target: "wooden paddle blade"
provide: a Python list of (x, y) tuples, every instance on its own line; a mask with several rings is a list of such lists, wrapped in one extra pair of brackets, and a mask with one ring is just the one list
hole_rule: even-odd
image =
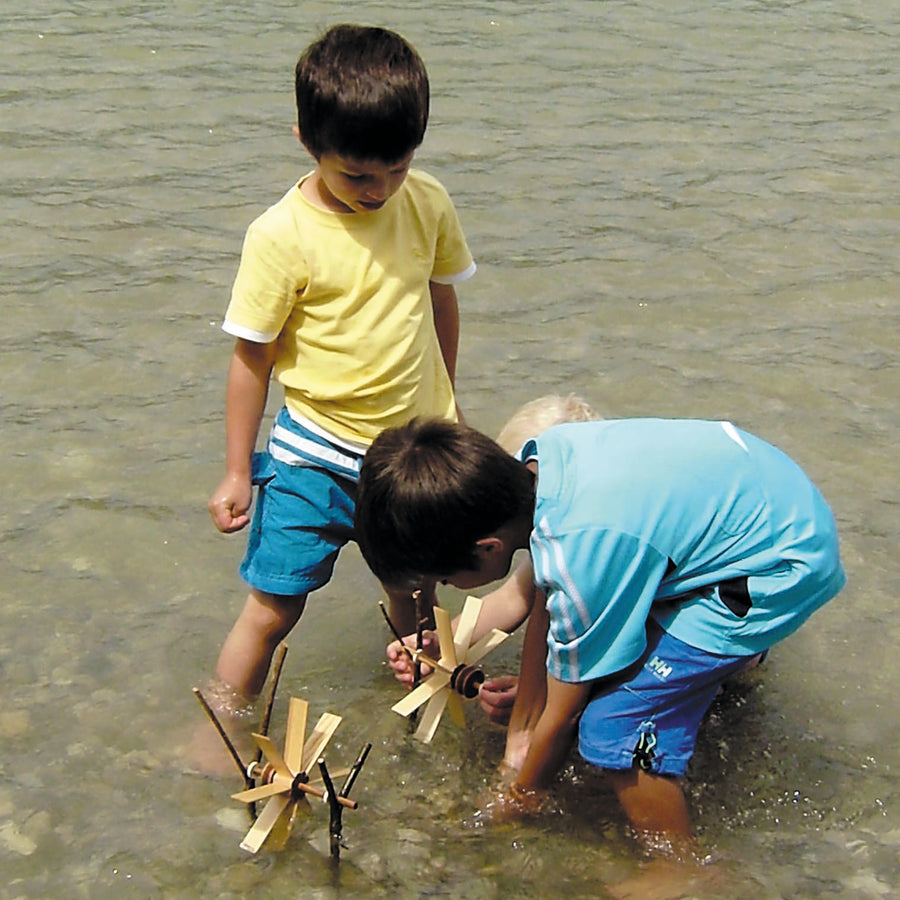
[(291, 802), (290, 795), (282, 794), (270, 800), (245, 836), (240, 845), (242, 849), (252, 853), (256, 853), (268, 836), (281, 814)]
[(266, 841), (267, 848), (274, 850), (282, 850), (286, 845), (292, 831), (299, 807), (302, 803), (308, 810), (309, 806), (304, 796), (293, 799), (285, 810), (277, 819)]
[(466, 664), (471, 665), (477, 662), (509, 637), (509, 634), (498, 629), (494, 629), (469, 648), (463, 660)]
[(467, 596), (459, 619), (454, 637), (454, 642), (457, 662), (464, 661), (476, 625), (484, 602), (479, 598), (474, 596)]
[(433, 737), (451, 693), (449, 686), (432, 697), (425, 711), (415, 734), (416, 738), (429, 744)]
[(232, 799), (247, 803), (252, 803), (266, 798), (278, 793), (290, 792), (291, 788), (290, 784), (273, 782), (271, 783), (262, 785), (231, 795)]
[(456, 650), (450, 616), (448, 612), (442, 608), (435, 606), (433, 610), (440, 647), (440, 662), (445, 665), (452, 671), (457, 665)]
[(450, 675), (442, 671), (436, 670), (425, 678), (420, 685), (392, 706), (392, 710), (404, 716), (408, 716), (436, 694), (440, 690), (449, 684)]
[(286, 730), (284, 757), (285, 763), (292, 774), (298, 774), (301, 770), (302, 755), (308, 715), (308, 703), (302, 699), (290, 697)]
[(462, 697), (455, 692), (450, 692), (448, 703), (448, 711), (452, 719), (459, 727), (464, 729), (466, 726), (466, 722)]
[(268, 736), (253, 733), (252, 738), (279, 775), (291, 781), (295, 773), (289, 769), (280, 753)]
[(301, 772), (308, 773), (315, 764), (341, 722), (342, 717), (329, 713), (323, 713), (310, 737), (303, 748), (301, 768)]

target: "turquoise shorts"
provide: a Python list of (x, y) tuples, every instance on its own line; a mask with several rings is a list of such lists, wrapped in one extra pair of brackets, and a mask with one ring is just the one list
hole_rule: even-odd
[(253, 482), (258, 489), (245, 557), (240, 567), (240, 574), (251, 587), (275, 595), (305, 595), (330, 581), (339, 551), (353, 536), (353, 522), (356, 498), (356, 481), (314, 466), (286, 464), (274, 458), (268, 451), (255, 454), (253, 462)]
[(745, 668), (754, 656), (719, 656), (691, 647), (663, 631), (654, 621), (650, 619), (647, 626), (648, 646), (642, 657), (613, 685), (604, 684), (588, 703), (579, 725), (579, 752), (587, 762), (605, 769), (624, 770), (637, 766), (654, 774), (682, 776), (694, 751), (699, 726), (723, 682)]

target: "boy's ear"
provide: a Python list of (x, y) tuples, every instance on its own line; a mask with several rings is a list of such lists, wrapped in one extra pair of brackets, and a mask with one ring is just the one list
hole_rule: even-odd
[(303, 139), (298, 125), (294, 124), (292, 127), (292, 132), (306, 152), (315, 159), (318, 164), (319, 158), (315, 156), (305, 143)]
[(505, 544), (502, 538), (492, 535), (476, 541), (475, 546), (476, 552), (480, 558), (485, 559), (497, 552), (502, 552), (505, 548)]

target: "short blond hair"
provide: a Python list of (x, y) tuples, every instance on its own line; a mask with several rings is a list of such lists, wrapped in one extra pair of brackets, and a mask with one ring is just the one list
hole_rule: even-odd
[(526, 441), (537, 436), (551, 426), (563, 423), (595, 420), (603, 418), (584, 399), (574, 394), (564, 397), (557, 395), (547, 395), (525, 403), (513, 414), (501, 429), (495, 441), (509, 453), (513, 454), (521, 448)]

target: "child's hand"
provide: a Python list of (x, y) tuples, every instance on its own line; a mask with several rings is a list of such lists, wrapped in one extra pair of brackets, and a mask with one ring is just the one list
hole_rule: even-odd
[(239, 530), (246, 526), (250, 520), (248, 513), (252, 502), (252, 486), (249, 478), (245, 478), (227, 474), (210, 498), (207, 505), (209, 511), (218, 530), (224, 533), (231, 533)]
[(479, 823), (486, 823), (500, 824), (519, 820), (556, 809), (547, 792), (521, 788), (514, 782), (505, 786), (495, 787), (481, 807), (476, 817)]
[[(402, 649), (399, 641), (395, 641), (388, 645), (386, 651), (388, 662), (398, 681), (411, 688), (415, 678), (415, 664), (409, 653)], [(432, 631), (424, 631), (422, 653), (434, 659), (439, 652), (439, 646), (436, 633)], [(408, 635), (403, 640), (403, 645), (414, 651), (417, 641), (416, 635)], [(420, 675), (425, 676), (433, 670), (426, 664), (420, 662)]]
[(486, 679), (480, 688), (479, 699), (481, 707), (490, 721), (496, 724), (505, 726), (509, 724), (511, 714), (517, 693), (518, 681), (517, 676), (508, 675)]

